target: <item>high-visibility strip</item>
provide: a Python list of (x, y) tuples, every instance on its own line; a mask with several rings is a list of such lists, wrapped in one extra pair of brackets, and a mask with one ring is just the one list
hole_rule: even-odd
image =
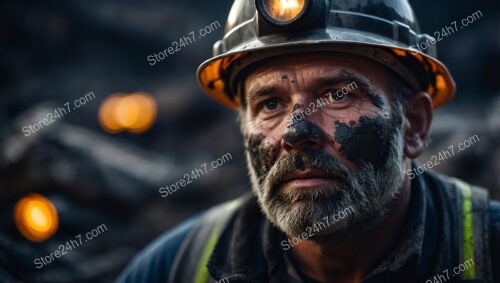
[[(205, 246), (203, 250), (201, 258), (192, 283), (206, 283), (208, 279), (208, 271), (207, 264), (210, 256), (214, 249), (221, 231), (223, 223), (217, 223), (212, 230)], [(238, 208), (242, 201), (241, 198), (239, 198), (224, 204), (224, 211), (229, 214), (230, 213), (237, 208)]]
[(206, 265), (212, 252), (215, 247), (221, 227), (220, 225), (217, 225), (211, 232), (208, 240), (203, 250), (200, 262), (198, 267), (194, 278), (193, 283), (206, 283), (208, 278), (208, 269)]
[[(460, 180), (456, 179), (456, 182), (461, 191), (462, 195), (462, 201), (463, 235), (463, 252), (462, 263), (466, 262), (470, 260), (474, 260), (474, 233), (472, 208), (471, 189), (470, 185)], [(469, 267), (462, 273), (463, 279), (475, 279), (475, 266), (473, 265)]]

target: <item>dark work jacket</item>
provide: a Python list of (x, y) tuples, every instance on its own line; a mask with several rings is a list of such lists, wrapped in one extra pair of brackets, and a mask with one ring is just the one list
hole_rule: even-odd
[[(455, 189), (449, 178), (430, 172), (425, 172), (412, 180), (409, 212), (395, 249), (363, 278), (362, 282), (370, 283), (389, 282), (500, 282), (500, 263), (498, 259), (500, 255), (500, 203), (495, 201), (489, 202), (484, 229), (486, 242), (477, 244), (487, 246), (487, 252), (474, 258), (474, 267), (482, 280), (459, 280), (460, 274), (455, 275), (453, 269), (465, 263), (458, 247), (461, 243), (462, 230), (457, 226), (454, 220), (457, 214), (453, 201), (447, 191)], [(208, 269), (212, 278), (209, 282), (253, 282), (257, 283), (270, 282), (310, 283), (315, 281), (304, 275), (290, 250), (285, 251), (280, 243), (287, 237), (271, 225), (260, 210), (255, 197), (249, 194), (243, 198), (241, 205), (231, 215), (223, 228), (208, 262)], [(160, 237), (137, 256), (122, 273), (116, 282), (171, 282), (180, 283), (194, 281), (176, 278), (193, 276), (190, 268), (174, 263), (177, 257), (184, 257), (188, 260), (201, 257), (201, 250), (187, 251), (180, 249), (182, 244), (194, 231), (205, 225), (202, 215), (193, 217)]]

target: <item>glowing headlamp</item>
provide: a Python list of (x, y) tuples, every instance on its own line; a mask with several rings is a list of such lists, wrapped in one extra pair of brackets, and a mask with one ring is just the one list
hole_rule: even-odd
[(281, 25), (285, 25), (301, 17), (304, 13), (307, 7), (308, 0), (262, 0), (257, 2), (257, 8), (266, 19), (276, 24)]
[(255, 4), (258, 12), (258, 35), (263, 36), (273, 34), (295, 32), (301, 30), (307, 30), (317, 28), (325, 27), (325, 21), (326, 17), (325, 0), (255, 0)]

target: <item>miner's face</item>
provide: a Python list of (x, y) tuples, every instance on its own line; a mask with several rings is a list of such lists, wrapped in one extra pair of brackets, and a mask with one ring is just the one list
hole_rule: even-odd
[(319, 53), (278, 57), (253, 68), (245, 79), (243, 89), (246, 102), (241, 112), (241, 127), (245, 141), (246, 155), (253, 190), (263, 210), (272, 223), (289, 235), (297, 235), (303, 233), (305, 229), (341, 211), (355, 211), (336, 221), (329, 221), (329, 225), (316, 234), (318, 238), (330, 235), (369, 223), (373, 225), (382, 219), (388, 207), (399, 191), (403, 177), (403, 149), (401, 109), (391, 106), (395, 94), (391, 93), (391, 80), (383, 68), (377, 64), (361, 57), (327, 53)]

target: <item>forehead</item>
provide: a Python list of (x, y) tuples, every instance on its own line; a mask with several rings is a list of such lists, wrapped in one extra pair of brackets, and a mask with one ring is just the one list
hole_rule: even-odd
[(312, 83), (316, 78), (323, 77), (327, 78), (337, 76), (344, 72), (348, 72), (362, 79), (368, 83), (386, 90), (389, 83), (388, 75), (383, 66), (369, 59), (359, 56), (337, 53), (319, 52), (317, 53), (304, 53), (285, 55), (270, 58), (252, 67), (249, 71), (244, 82), (246, 90), (251, 90), (252, 87), (258, 87), (263, 84), (267, 85), (277, 83), (281, 84), (284, 79), (294, 80), (299, 84), (305, 84)]

